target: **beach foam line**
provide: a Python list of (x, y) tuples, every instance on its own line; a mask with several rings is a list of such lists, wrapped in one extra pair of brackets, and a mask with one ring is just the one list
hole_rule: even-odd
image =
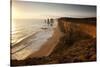
[(29, 35), (23, 37), (16, 41), (13, 45), (11, 43), (12, 48), (13, 47), (17, 44), (25, 39), (26, 39), (31, 36), (33, 36), (39, 32), (41, 31), (36, 31), (38, 32), (35, 32)]
[[(39, 31), (35, 33), (23, 38), (19, 40), (16, 44), (11, 47), (11, 53), (14, 53), (28, 46), (26, 43), (26, 45), (24, 44), (25, 45), (20, 44), (21, 42), (26, 40), (30, 38), (30, 37), (34, 37), (35, 39), (35, 35), (41, 31)], [(15, 49), (16, 47), (16, 51)]]
[[(12, 59), (22, 60), (29, 56), (30, 54), (34, 52), (39, 50), (41, 47), (42, 45), (43, 47), (43, 45), (48, 39), (52, 37), (53, 33), (53, 30), (48, 30), (50, 29), (46, 30), (40, 32), (35, 35), (35, 39), (34, 36), (32, 36), (29, 38), (25, 40), (24, 40), (20, 43), (19, 44), (21, 45), (18, 47), (16, 47), (12, 49), (13, 52), (12, 53)], [(25, 45), (29, 45), (26, 47), (25, 47), (17, 52), (16, 53), (16, 49), (17, 51), (19, 47), (21, 48)], [(15, 50), (15, 53), (13, 53), (14, 52)], [(27, 52), (28, 52), (28, 53), (27, 54)]]

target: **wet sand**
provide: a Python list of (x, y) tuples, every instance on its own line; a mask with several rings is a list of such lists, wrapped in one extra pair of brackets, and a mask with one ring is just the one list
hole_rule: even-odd
[(29, 56), (28, 58), (39, 57), (46, 56), (50, 55), (53, 50), (59, 41), (59, 40), (62, 35), (62, 34), (57, 27), (56, 29), (55, 27), (53, 35), (40, 49), (40, 50), (37, 51)]
[[(53, 50), (56, 45), (59, 41), (60, 36), (61, 34), (58, 28), (56, 27), (53, 28), (44, 30), (36, 35), (35, 37), (38, 37), (34, 39), (34, 36), (28, 38), (24, 40), (23, 41), (23, 42), (18, 43), (22, 45), (21, 47), (19, 44), (19, 47), (15, 47), (16, 49), (13, 48), (14, 51), (12, 52), (16, 51), (18, 52), (13, 53), (12, 56), (12, 60), (16, 60), (15, 59), (19, 60), (23, 60), (27, 58), (40, 57), (44, 56), (48, 56)], [(22, 49), (20, 48), (25, 47)], [(28, 46), (25, 46), (26, 45)]]

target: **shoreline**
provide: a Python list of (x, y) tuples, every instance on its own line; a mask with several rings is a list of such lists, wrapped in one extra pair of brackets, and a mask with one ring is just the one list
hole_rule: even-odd
[[(49, 33), (50, 34), (50, 32), (47, 31), (50, 31), (48, 28), (47, 30), (44, 30), (44, 33), (43, 34), (46, 32), (49, 32), (45, 34), (45, 37), (41, 35), (39, 43), (36, 44), (37, 45), (37, 44), (41, 44), (41, 41), (43, 41), (44, 43), (42, 43), (42, 44), (38, 50), (32, 51), (33, 50), (33, 48), (36, 49), (34, 48), (34, 44), (35, 44), (33, 41), (34, 41), (33, 38), (32, 38), (33, 36), (30, 39), (32, 39), (32, 43), (33, 43), (33, 45), (29, 43), (30, 46), (27, 46), (20, 51), (16, 53), (15, 53), (12, 55), (12, 59), (11, 60), (24, 60), (28, 58), (34, 58), (34, 57), (42, 57), (42, 56), (48, 56), (53, 50), (59, 41), (59, 38), (60, 38), (60, 31), (59, 30), (58, 27), (56, 27), (51, 30), (53, 31), (52, 36), (50, 37), (50, 35), (49, 35), (49, 39), (48, 36), (46, 34), (48, 34)], [(23, 51), (26, 51), (26, 52), (24, 52), (24, 54), (23, 55), (26, 55), (25, 58), (24, 58), (24, 56), (22, 56), (21, 52), (23, 53)], [(31, 51), (32, 53), (29, 52), (29, 50), (27, 48), (30, 47), (30, 49), (32, 49)], [(24, 59), (17, 59), (19, 57), (19, 58), (21, 58), (21, 56), (22, 56)], [(46, 38), (45, 41), (43, 39), (41, 39), (41, 37), (43, 38)], [(24, 45), (22, 41), (20, 44)], [(28, 50), (28, 55), (26, 55), (27, 54), (27, 50)], [(29, 37), (26, 39), (25, 40), (29, 39)], [(14, 57), (14, 55), (17, 55)], [(27, 40), (26, 42), (28, 42)], [(27, 50), (24, 49), (27, 49)], [(21, 53), (21, 56), (20, 56)], [(48, 39), (46, 40), (46, 39)], [(59, 34), (58, 34), (59, 33)], [(27, 43), (28, 44), (28, 43)], [(30, 46), (31, 46), (31, 47)], [(17, 47), (16, 47), (17, 48)], [(14, 49), (14, 48), (13, 48)], [(18, 56), (18, 57), (17, 57)]]
[(53, 36), (45, 43), (44, 44), (39, 50), (34, 53), (33, 53), (29, 56), (27, 57), (29, 58), (38, 57), (49, 56), (53, 50), (57, 45), (58, 41), (59, 43), (59, 39), (61, 36), (61, 34), (57, 32), (59, 32), (58, 28), (55, 28), (54, 31)]
[[(19, 42), (12, 46), (10, 47), (12, 47), (11, 51), (12, 55), (14, 53), (18, 51), (16, 51), (14, 52), (13, 49), (21, 45), (22, 42), (29, 39), (31, 37), (35, 37), (36, 34), (40, 32), (39, 30), (38, 32), (37, 32), (26, 37)], [(25, 45), (23, 48), (28, 46), (29, 45)], [(18, 52), (20, 50), (19, 48)]]

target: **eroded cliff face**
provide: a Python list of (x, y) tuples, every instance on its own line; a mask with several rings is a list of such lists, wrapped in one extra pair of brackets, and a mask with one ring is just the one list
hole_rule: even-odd
[[(73, 18), (75, 19), (71, 18), (61, 17), (63, 18), (59, 18), (58, 20), (58, 24), (60, 31), (66, 34), (69, 34), (67, 33), (72, 34), (69, 32), (82, 32), (87, 34), (95, 38), (96, 36), (96, 24), (95, 26), (96, 22), (97, 21), (93, 21), (92, 23), (92, 19), (87, 21), (87, 19), (77, 19)], [(94, 22), (94, 23), (93, 24), (93, 22)]]
[[(64, 34), (63, 38), (62, 36), (58, 44), (52, 53), (51, 52), (50, 58), (56, 59), (53, 61), (55, 62), (51, 61), (52, 63), (56, 62), (54, 63), (59, 63), (74, 62), (85, 62), (92, 61), (96, 61), (96, 35), (95, 37), (96, 32), (95, 29), (96, 31), (96, 26), (94, 25), (92, 25), (94, 28), (93, 30), (92, 28), (92, 32), (88, 30), (90, 30), (91, 29), (91, 24), (76, 22), (76, 21), (75, 19), (75, 23), (73, 19), (61, 18), (59, 18), (58, 21), (58, 26), (60, 30), (60, 31), (64, 33)], [(95, 34), (92, 33), (94, 32)]]

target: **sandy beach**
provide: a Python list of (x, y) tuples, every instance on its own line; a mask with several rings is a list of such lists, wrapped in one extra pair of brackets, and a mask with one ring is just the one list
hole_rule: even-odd
[(44, 30), (37, 33), (36, 32), (36, 36), (35, 34), (25, 39), (18, 43), (18, 45), (16, 45), (13, 47), (12, 48), (12, 60), (16, 60), (14, 59), (19, 60), (23, 60), (27, 58), (40, 57), (44, 56), (48, 56), (53, 50), (55, 46), (56, 46), (59, 41), (59, 39), (61, 35), (61, 34), (57, 26), (54, 26), (52, 29), (51, 27), (47, 29), (42, 29)]
[(62, 35), (62, 34), (58, 28), (57, 26), (55, 29), (54, 27), (54, 32), (52, 37), (40, 48), (41, 49), (37, 51), (29, 56), (29, 58), (37, 57), (48, 56), (49, 56), (59, 41), (59, 40)]

